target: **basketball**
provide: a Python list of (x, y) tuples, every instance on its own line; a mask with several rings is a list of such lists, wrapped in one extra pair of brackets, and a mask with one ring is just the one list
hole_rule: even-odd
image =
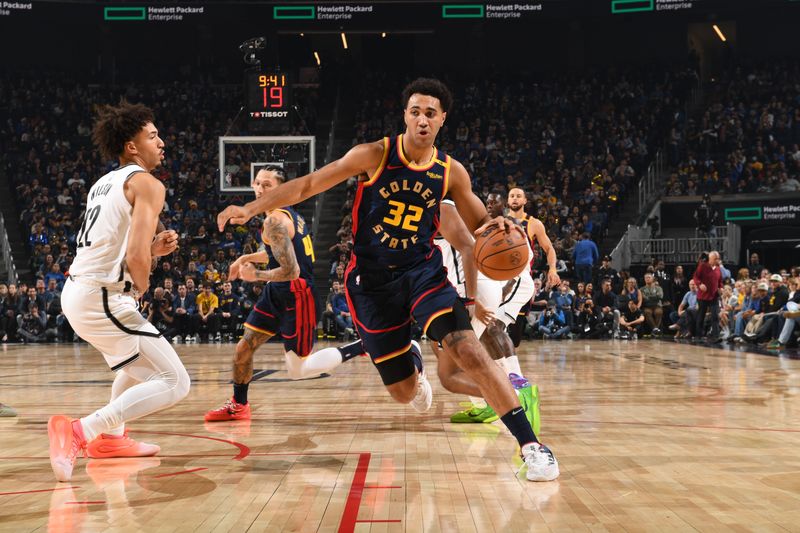
[(521, 228), (516, 226), (507, 234), (503, 228), (491, 227), (484, 231), (476, 240), (474, 254), (479, 270), (489, 278), (500, 281), (510, 280), (520, 274), (528, 265), (527, 239)]

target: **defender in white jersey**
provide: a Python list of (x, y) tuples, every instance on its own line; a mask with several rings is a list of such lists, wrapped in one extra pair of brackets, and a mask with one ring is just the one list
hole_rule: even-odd
[(61, 415), (52, 416), (48, 423), (51, 465), (58, 481), (70, 481), (77, 454), (88, 446), (88, 456), (95, 458), (149, 456), (159, 452), (158, 446), (136, 442), (127, 436), (124, 426), (126, 422), (168, 407), (189, 394), (190, 378), (170, 343), (138, 312), (137, 297), (148, 291), (152, 257), (170, 254), (177, 248), (177, 234), (173, 231), (156, 232), (165, 196), (165, 186), (149, 173), (162, 163), (164, 145), (153, 123), (153, 112), (145, 106), (123, 102), (117, 107), (100, 107), (92, 137), (105, 158), (120, 160), (120, 167), (99, 179), (89, 190), (85, 215), (77, 237), (77, 253), (61, 296), (63, 312), (78, 335), (100, 351), (110, 368), (117, 373), (112, 386), (111, 402), (84, 418), (74, 419)]

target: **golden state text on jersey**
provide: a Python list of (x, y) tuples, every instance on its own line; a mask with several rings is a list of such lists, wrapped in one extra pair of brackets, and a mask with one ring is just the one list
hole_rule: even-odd
[(433, 250), (433, 239), (439, 228), (439, 205), (447, 191), (452, 158), (434, 147), (433, 158), (426, 164), (416, 165), (408, 161), (402, 150), (402, 134), (392, 138), (383, 138), (384, 154), (381, 164), (372, 176), (359, 184), (353, 209), (354, 252), (360, 263), (367, 262), (375, 265), (393, 268), (413, 265), (430, 258)]

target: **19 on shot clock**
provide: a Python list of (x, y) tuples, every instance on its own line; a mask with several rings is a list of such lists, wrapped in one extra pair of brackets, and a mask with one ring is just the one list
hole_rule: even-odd
[(284, 72), (273, 72), (251, 71), (246, 73), (245, 80), (245, 92), (247, 100), (247, 112), (251, 120), (274, 122), (289, 121), (291, 106), (293, 105), (289, 75)]

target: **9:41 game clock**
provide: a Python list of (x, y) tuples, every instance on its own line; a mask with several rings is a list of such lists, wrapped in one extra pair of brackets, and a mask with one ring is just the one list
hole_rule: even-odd
[(254, 71), (246, 73), (245, 82), (245, 92), (247, 100), (247, 112), (251, 120), (273, 122), (279, 122), (288, 121), (292, 104), (291, 95), (291, 87), (288, 74), (281, 72), (264, 72)]

